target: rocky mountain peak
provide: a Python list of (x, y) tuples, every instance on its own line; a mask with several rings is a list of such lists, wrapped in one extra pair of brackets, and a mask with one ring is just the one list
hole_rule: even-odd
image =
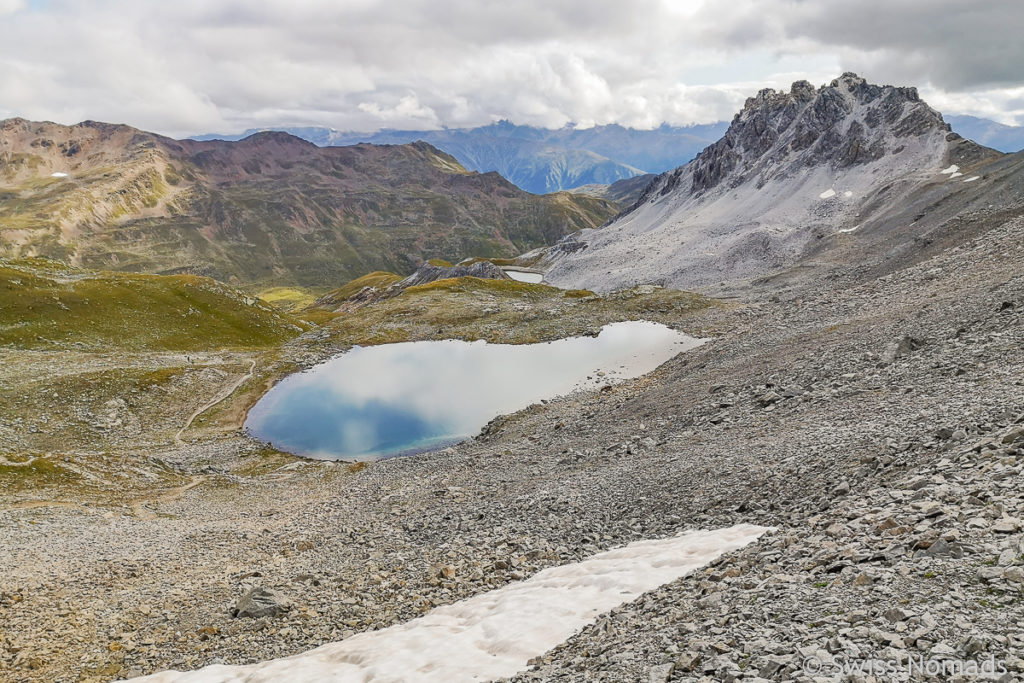
[(546, 271), (545, 280), (560, 286), (606, 291), (640, 282), (658, 282), (677, 287), (728, 287), (784, 269), (812, 251), (845, 248), (848, 241), (878, 239), (892, 230), (904, 230), (908, 252), (918, 248), (916, 240), (926, 229), (918, 213), (907, 210), (909, 194), (920, 192), (921, 202), (930, 202), (933, 192), (967, 197), (984, 177), (981, 165), (1001, 155), (953, 134), (939, 113), (922, 101), (915, 88), (873, 84), (854, 73), (845, 73), (820, 88), (799, 80), (786, 90), (764, 89), (746, 101), (721, 139), (704, 149), (694, 160), (652, 180), (636, 203), (601, 230), (575, 236), (549, 251), (552, 266)]
[(28, 121), (26, 119), (19, 117), (14, 117), (0, 120), (0, 131), (12, 131), (20, 128), (22, 129), (27, 128)]
[(242, 139), (242, 143), (252, 146), (275, 145), (281, 145), (290, 147), (313, 148), (316, 146), (303, 139), (282, 131), (267, 130), (254, 133)]
[[(848, 72), (817, 89), (806, 81), (796, 81), (788, 92), (767, 88), (748, 98), (723, 138), (703, 151), (692, 163), (692, 193), (702, 193), (723, 185), (730, 189), (754, 178), (761, 185), (772, 177), (803, 167), (826, 164), (838, 169), (871, 162), (902, 151), (910, 138), (945, 136), (949, 129), (940, 114), (921, 101), (916, 88), (872, 85), (855, 73)], [(661, 186), (662, 194), (676, 186), (683, 173), (677, 168), (675, 185), (670, 181)]]

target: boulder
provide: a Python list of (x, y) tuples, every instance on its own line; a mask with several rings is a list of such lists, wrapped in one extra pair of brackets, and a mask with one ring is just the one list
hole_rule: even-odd
[(232, 612), (232, 616), (236, 618), (257, 618), (278, 616), (291, 608), (291, 600), (276, 591), (262, 587), (255, 587), (242, 596), (237, 602)]

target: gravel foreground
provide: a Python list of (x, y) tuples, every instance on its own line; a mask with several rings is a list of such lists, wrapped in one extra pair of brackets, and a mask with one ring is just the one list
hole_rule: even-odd
[[(631, 541), (746, 522), (778, 528), (759, 542), (616, 610), (537, 660), (516, 681), (1018, 680), (1024, 677), (1024, 487), (1024, 219), (1016, 218), (930, 260), (860, 285), (855, 270), (767, 301), (694, 313), (689, 332), (717, 337), (640, 380), (539, 405), (493, 423), (475, 440), (444, 451), (357, 467), (297, 460), (258, 477), (228, 474), (239, 458), (253, 458), (258, 445), (238, 436), (148, 454), (179, 464), (196, 485), (148, 503), (145, 514), (74, 497), (39, 508), (0, 500), (0, 679), (14, 681), (103, 681), (215, 663), (246, 663), (292, 654), (357, 633), (399, 623), (446, 604)], [(234, 617), (239, 598), (255, 587), (265, 589), (246, 611)], [(994, 663), (996, 674), (974, 676), (966, 661)]]

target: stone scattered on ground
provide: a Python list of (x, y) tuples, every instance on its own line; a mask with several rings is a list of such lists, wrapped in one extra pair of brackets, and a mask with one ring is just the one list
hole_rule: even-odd
[[(635, 540), (746, 522), (775, 526), (761, 541), (601, 617), (566, 643), (536, 659), (516, 681), (821, 681), (841, 662), (998, 661), (1006, 670), (989, 680), (1024, 679), (1024, 319), (1024, 219), (999, 222), (978, 238), (907, 269), (876, 277), (852, 265), (845, 276), (812, 289), (774, 291), (775, 302), (752, 291), (747, 304), (697, 310), (678, 323), (685, 332), (713, 334), (714, 341), (672, 360), (647, 377), (587, 394), (555, 399), (493, 422), (474, 440), (439, 452), (359, 466), (290, 459), (234, 434), (97, 455), (79, 453), (66, 462), (86, 481), (98, 471), (111, 480), (71, 489), (60, 482), (2, 489), (0, 509), (0, 679), (7, 681), (105, 681), (167, 669), (192, 669), (214, 663), (247, 663), (296, 653), (355, 634), (407, 621), (432, 609)], [(275, 616), (231, 617), (241, 595), (262, 587), (290, 597), (291, 608)], [(155, 479), (145, 500), (115, 494), (120, 470), (128, 487), (135, 467)], [(34, 438), (25, 426), (2, 417), (0, 437)]]
[(290, 609), (292, 603), (288, 598), (273, 590), (262, 587), (256, 587), (245, 593), (237, 602), (231, 616), (238, 618), (250, 618), (273, 617), (280, 615)]

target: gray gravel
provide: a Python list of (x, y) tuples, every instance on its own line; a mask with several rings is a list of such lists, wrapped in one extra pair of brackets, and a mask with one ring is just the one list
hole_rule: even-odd
[[(688, 332), (715, 333), (715, 341), (675, 359), (647, 377), (608, 389), (541, 404), (491, 424), (478, 439), (441, 452), (381, 462), (357, 471), (342, 464), (297, 461), (258, 477), (226, 473), (261, 456), (257, 445), (237, 436), (150, 454), (204, 478), (198, 486), (149, 504), (146, 519), (114, 505), (4, 509), (0, 518), (0, 679), (14, 681), (108, 680), (170, 668), (190, 669), (213, 663), (245, 663), (292, 654), (363, 631), (406, 621), (430, 609), (632, 541), (742, 522), (774, 525), (779, 531), (701, 571), (618, 609), (538, 661), (516, 680), (818, 680), (800, 673), (807, 658), (999, 657), (1019, 677), (1022, 646), (1022, 422), (1024, 411), (1024, 220), (1017, 218), (906, 270), (863, 283), (857, 272), (771, 300), (697, 313)], [(269, 590), (285, 609), (257, 618), (231, 616), (241, 597), (256, 587)]]

